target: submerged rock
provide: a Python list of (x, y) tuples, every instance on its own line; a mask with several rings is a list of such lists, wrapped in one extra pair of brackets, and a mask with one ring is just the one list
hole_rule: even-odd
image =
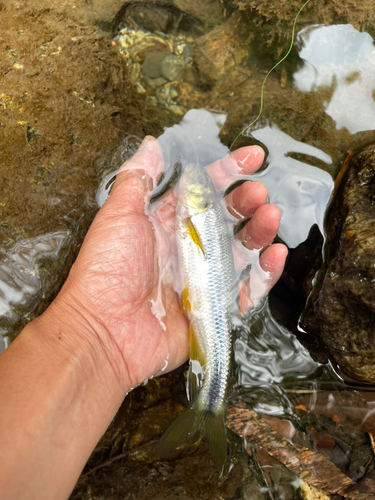
[[(98, 26), (105, 31), (110, 32), (113, 26), (116, 21), (116, 17), (124, 4), (124, 0), (90, 0), (89, 2), (86, 0), (56, 0), (25, 0), (23, 3), (28, 7), (40, 10), (52, 11), (61, 14), (65, 15), (72, 19), (76, 22), (83, 25), (94, 25)], [(8, 3), (16, 6), (20, 3), (14, 0), (10, 0)]]
[[(118, 24), (123, 24), (130, 19), (139, 27), (151, 31), (159, 31), (168, 32), (174, 29), (190, 29), (191, 22), (197, 31), (202, 32), (208, 28), (214, 26), (222, 20), (225, 11), (221, 0), (103, 0), (47, 0), (24, 0), (24, 4), (39, 10), (50, 10), (66, 16), (83, 25), (94, 25), (100, 28), (101, 32), (109, 35), (117, 28)], [(7, 3), (17, 5), (21, 3), (16, 0), (7, 0), (7, 2), (0, 2), (0, 6)]]
[(240, 16), (234, 15), (225, 23), (216, 27), (208, 33), (195, 41), (194, 62), (200, 73), (210, 85), (229, 73), (245, 59), (249, 56), (248, 45), (248, 40), (249, 34)]
[(375, 145), (371, 144), (352, 157), (347, 164), (348, 168), (336, 193), (327, 215), (326, 230), (327, 235), (326, 246), (325, 273), (320, 290), (314, 292), (311, 300), (320, 329), (320, 335), (330, 354), (342, 371), (351, 377), (368, 382), (375, 383), (375, 298), (374, 294), (375, 274)]
[[(291, 0), (287, 2), (281, 2), (273, 0), (227, 0), (228, 6), (242, 10), (248, 15), (249, 29), (257, 33), (257, 43), (266, 44), (271, 48), (271, 52), (277, 57), (289, 46), (293, 22), (299, 10), (305, 2), (301, 0)], [(363, 0), (359, 2), (351, 0), (331, 0), (327, 2), (317, 2), (311, 1), (305, 6), (298, 19), (296, 27), (296, 32), (306, 25), (323, 24), (351, 24), (358, 30), (372, 33), (375, 20), (375, 12), (373, 6), (373, 0)]]
[[(112, 29), (116, 28), (116, 22), (119, 26), (127, 25), (134, 28), (147, 30), (156, 33), (160, 32), (167, 33), (183, 32), (188, 33), (196, 32), (201, 34), (220, 23), (223, 19), (225, 11), (221, 0), (133, 0), (128, 2), (123, 1), (121, 6), (118, 10), (117, 15), (113, 18)], [(93, 4), (98, 3), (104, 0), (94, 0)], [(84, 3), (87, 0), (79, 0)]]
[(142, 3), (132, 5), (131, 4), (127, 10), (127, 16), (131, 18), (139, 27), (152, 32), (159, 31), (166, 33), (173, 24), (173, 17), (171, 12), (164, 8), (157, 5), (149, 5)]

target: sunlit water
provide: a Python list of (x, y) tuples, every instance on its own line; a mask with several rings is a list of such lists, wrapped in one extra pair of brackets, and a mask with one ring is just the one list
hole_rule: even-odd
[[(43, 259), (58, 259), (62, 249), (70, 237), (70, 232), (61, 230), (36, 237), (22, 240), (14, 245), (7, 253), (0, 265), (0, 316), (3, 322), (8, 324), (11, 328), (22, 316), (27, 318), (43, 295), (43, 284), (46, 271), (40, 263)], [(0, 352), (8, 346), (7, 330), (4, 329), (0, 338)]]
[[(241, 319), (234, 317), (235, 334), (234, 351), (236, 382), (232, 396), (242, 398), (258, 411), (294, 420), (294, 405), (290, 396), (291, 385), (313, 395), (327, 379), (336, 385), (341, 383), (329, 366), (323, 369), (300, 343), (295, 336), (273, 318), (266, 298), (258, 303), (252, 312)], [(333, 119), (338, 130), (345, 128), (352, 134), (375, 129), (374, 76), (375, 49), (370, 34), (359, 32), (350, 25), (335, 26), (312, 26), (301, 31), (298, 36), (300, 63), (293, 75), (294, 87), (304, 93), (314, 93), (332, 85), (334, 90), (329, 101), (325, 102), (322, 111)], [(324, 235), (323, 222), (325, 210), (333, 189), (333, 179), (328, 173), (314, 165), (314, 159), (321, 165), (331, 166), (332, 158), (324, 150), (295, 140), (280, 129), (277, 123), (256, 125), (246, 133), (268, 149), (267, 168), (260, 173), (252, 175), (249, 179), (262, 181), (269, 190), (269, 202), (278, 205), (282, 214), (279, 236), (292, 249), (305, 240), (311, 227), (316, 224)], [(0, 265), (0, 315), (7, 320), (10, 328), (19, 318), (16, 307), (23, 306), (22, 313), (25, 317), (34, 309), (35, 303), (48, 289), (49, 284), (43, 284), (39, 261), (44, 257), (56, 259), (68, 235), (61, 231), (17, 243), (8, 250)], [(224, 113), (201, 110), (191, 110), (185, 115), (180, 124), (166, 130), (158, 139), (162, 147), (165, 164), (165, 176), (155, 191), (155, 198), (166, 189), (176, 166), (181, 170), (190, 163), (198, 163), (203, 167), (228, 154), (228, 148), (220, 142), (219, 133), (226, 119)], [(106, 172), (96, 197), (98, 206), (102, 206), (108, 196), (114, 172)], [(124, 140), (122, 155), (123, 162), (133, 155), (140, 143), (140, 139), (132, 136)], [(8, 345), (4, 336), (0, 341), (0, 351)], [(251, 266), (258, 266), (256, 258)], [(305, 156), (307, 161), (300, 161)]]

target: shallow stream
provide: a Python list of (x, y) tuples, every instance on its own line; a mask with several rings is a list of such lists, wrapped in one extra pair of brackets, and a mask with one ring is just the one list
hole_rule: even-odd
[[(292, 56), (269, 79), (265, 86), (263, 115), (259, 121), (242, 135), (234, 147), (252, 144), (262, 145), (267, 153), (264, 169), (249, 178), (263, 182), (269, 191), (269, 201), (280, 208), (282, 216), (278, 238), (293, 250), (308, 238), (311, 228), (316, 224), (324, 238), (324, 214), (333, 191), (334, 179), (348, 150), (357, 148), (375, 137), (375, 50), (373, 37), (349, 24), (327, 25), (311, 24), (298, 32)], [(280, 301), (274, 310), (271, 299), (265, 298), (258, 302), (252, 312), (241, 319), (235, 318), (232, 390), (228, 403), (243, 402), (260, 414), (272, 416), (291, 423), (294, 441), (327, 457), (355, 481), (365, 476), (374, 460), (367, 452), (357, 453), (360, 440), (365, 434), (375, 430), (372, 412), (375, 396), (371, 392), (355, 393), (342, 380), (330, 362), (323, 364), (308, 352), (319, 351), (316, 341), (304, 332), (297, 321), (290, 323), (282, 321), (287, 306)], [(155, 106), (168, 125), (158, 139), (162, 147), (165, 163), (165, 176), (155, 193), (155, 197), (176, 182), (175, 170), (193, 162), (204, 166), (228, 154), (230, 141), (258, 114), (262, 79), (278, 57), (253, 43), (233, 48), (213, 44), (207, 54), (208, 74), (213, 61), (218, 69), (224, 54), (216, 58), (214, 51), (233, 51), (233, 60), (226, 72), (218, 71), (211, 81), (193, 56), (197, 35), (184, 27), (181, 33), (152, 33), (129, 18), (114, 39), (128, 61), (133, 82), (140, 93), (145, 94), (149, 106)], [(39, 300), (48, 293), (55, 281), (44, 264), (50, 259), (64, 262), (66, 247), (74, 238), (75, 225), (68, 231), (56, 225), (57, 230), (3, 245), (0, 267), (0, 314), (3, 320), (0, 341), (0, 351), (7, 347), (13, 327), (33, 313)], [(237, 498), (262, 499), (302, 498), (301, 481), (278, 463), (268, 462), (263, 456), (251, 458), (253, 472), (261, 464), (266, 472), (250, 474)], [(130, 135), (122, 138), (115, 161), (103, 167), (96, 201), (89, 199), (88, 206), (101, 206), (107, 197), (116, 168), (136, 151), (142, 138)], [(161, 54), (166, 46), (172, 57), (169, 62), (162, 58), (146, 63), (141, 51)], [(238, 442), (233, 436), (233, 463), (244, 463), (244, 454), (237, 449)], [(331, 427), (332, 415), (336, 415), (336, 425), (341, 421), (340, 435)], [(58, 205), (60, 200), (55, 193), (48, 198), (49, 206)], [(328, 446), (322, 445), (321, 433), (331, 436)], [(353, 394), (366, 402), (347, 404)], [(209, 43), (199, 43), (199, 51), (208, 50)], [(358, 433), (357, 442), (348, 429), (345, 435), (345, 426)], [(375, 451), (373, 441), (367, 441), (367, 450)], [(313, 423), (306, 414), (307, 409), (315, 419)], [(253, 269), (257, 266), (257, 255), (252, 263)], [(225, 481), (231, 482), (230, 472)], [(238, 22), (247, 25), (242, 17)]]

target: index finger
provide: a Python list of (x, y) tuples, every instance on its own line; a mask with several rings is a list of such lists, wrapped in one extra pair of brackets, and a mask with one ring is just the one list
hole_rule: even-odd
[(206, 171), (210, 177), (217, 191), (222, 192), (235, 182), (239, 180), (243, 180), (243, 177), (251, 174), (257, 171), (264, 161), (264, 150), (259, 146), (247, 146), (234, 151), (223, 158), (211, 164), (205, 168)]

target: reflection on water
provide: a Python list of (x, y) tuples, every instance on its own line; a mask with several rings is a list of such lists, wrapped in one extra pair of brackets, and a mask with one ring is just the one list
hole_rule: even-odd
[(295, 86), (303, 92), (310, 92), (319, 88), (333, 86), (334, 92), (330, 102), (326, 103), (325, 111), (336, 123), (337, 130), (346, 127), (350, 133), (354, 134), (358, 132), (375, 129), (374, 79), (375, 75), (375, 50), (372, 37), (367, 33), (358, 32), (352, 25), (339, 25), (337, 26), (318, 26), (305, 28), (298, 34), (298, 42), (301, 47), (300, 56), (305, 65), (293, 75)]
[(320, 365), (312, 360), (308, 352), (288, 330), (277, 323), (270, 312), (267, 299), (253, 311), (249, 320), (236, 324), (236, 334), (237, 338), (234, 343), (234, 356), (238, 370), (237, 383), (243, 387), (252, 387), (264, 384), (281, 383), (284, 379), (292, 377), (299, 378), (307, 377), (314, 373)]
[[(263, 173), (251, 175), (251, 179), (258, 180), (266, 186), (269, 192), (269, 202), (277, 205), (281, 211), (282, 217), (280, 224), (279, 235), (289, 247), (295, 247), (306, 239), (311, 228), (314, 224), (318, 224), (320, 231), (324, 234), (323, 225), (324, 213), (333, 188), (333, 181), (331, 176), (326, 172), (311, 165), (314, 158), (320, 160), (328, 165), (332, 163), (330, 156), (310, 145), (298, 142), (283, 132), (274, 124), (251, 132), (252, 136), (268, 148), (269, 154), (267, 159), (268, 167)], [(311, 157), (308, 163), (294, 159), (292, 155), (305, 155)]]
[[(59, 258), (61, 250), (68, 239), (70, 235), (70, 231), (58, 231), (53, 233), (49, 233), (33, 238), (25, 239), (13, 245), (7, 253), (6, 258), (0, 263), (0, 316), (2, 324), (6, 324), (10, 326), (17, 322), (22, 316), (27, 318), (39, 301), (43, 293), (43, 274), (47, 273), (40, 264), (41, 259), (49, 258), (54, 259)], [(3, 336), (3, 345), (0, 344), (0, 353), (7, 345), (7, 341)], [(7, 329), (1, 328), (1, 332), (3, 335), (7, 333)]]

